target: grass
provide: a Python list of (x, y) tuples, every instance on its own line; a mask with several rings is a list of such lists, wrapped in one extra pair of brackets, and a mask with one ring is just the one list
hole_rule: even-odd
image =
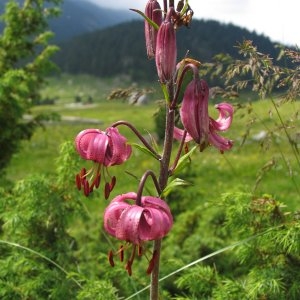
[[(222, 155), (214, 148), (207, 149), (202, 153), (195, 153), (192, 158), (192, 170), (196, 174), (192, 181), (194, 190), (206, 201), (219, 197), (221, 193), (238, 188), (254, 191), (258, 195), (267, 193), (299, 210), (300, 168), (274, 108), (270, 100), (261, 100), (248, 105), (248, 109), (237, 110), (232, 127), (225, 135), (235, 140), (235, 145), (231, 151)], [(33, 114), (45, 111), (57, 111), (63, 116), (74, 116), (101, 120), (101, 129), (105, 129), (113, 123), (119, 120), (126, 120), (134, 124), (145, 136), (155, 132), (153, 115), (156, 110), (156, 105), (154, 101), (146, 106), (131, 106), (124, 102), (104, 100), (111, 89), (116, 87), (116, 81), (104, 81), (86, 76), (76, 77), (63, 76), (59, 79), (51, 79), (48, 87), (44, 89), (42, 94), (54, 97), (58, 95), (61, 100), (55, 106), (38, 106), (33, 109)], [(58, 155), (60, 144), (67, 140), (73, 140), (77, 133), (86, 128), (90, 128), (91, 124), (62, 122), (46, 126), (45, 130), (41, 129), (37, 130), (32, 139), (23, 143), (22, 150), (14, 156), (7, 171), (7, 177), (11, 180), (19, 180), (31, 174), (42, 173), (53, 174), (55, 161)], [(123, 187), (130, 189), (136, 188), (137, 184), (135, 179), (123, 172), (127, 170), (139, 177), (148, 168), (156, 168), (155, 162), (145, 155), (134, 150), (133, 157), (125, 165), (112, 169), (111, 173), (118, 176), (118, 187), (115, 192), (124, 192)], [(292, 102), (279, 108), (281, 117), (289, 126), (288, 131), (291, 137), (296, 140), (299, 135), (299, 117), (297, 113), (299, 109), (299, 102)], [(89, 92), (97, 98), (93, 106), (69, 107), (67, 105), (79, 91), (85, 95)], [(132, 132), (125, 128), (119, 130), (127, 136), (130, 141), (138, 142)], [(269, 134), (270, 138), (265, 140), (255, 140), (255, 135), (264, 134)], [(213, 107), (209, 107), (212, 113), (215, 113)], [(244, 143), (245, 132), (248, 136)], [(250, 123), (252, 128), (247, 131)], [(298, 138), (298, 148), (300, 143)]]

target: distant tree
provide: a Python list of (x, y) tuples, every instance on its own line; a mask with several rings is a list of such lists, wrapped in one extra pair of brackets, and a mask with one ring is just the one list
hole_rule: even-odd
[(47, 73), (54, 65), (50, 60), (50, 58), (58, 48), (48, 43), (53, 34), (47, 30), (47, 19), (56, 15), (60, 12), (57, 6), (62, 0), (27, 0), (21, 1), (9, 0), (5, 7), (1, 20), (4, 24), (4, 29), (0, 36), (0, 126), (0, 147), (1, 151), (0, 160), (0, 170), (4, 169), (9, 162), (12, 156), (18, 149), (21, 141), (30, 138), (37, 127), (41, 124), (42, 116), (35, 117), (30, 122), (24, 122), (23, 115), (28, 112), (32, 106), (39, 98), (39, 89), (44, 82), (44, 78)]

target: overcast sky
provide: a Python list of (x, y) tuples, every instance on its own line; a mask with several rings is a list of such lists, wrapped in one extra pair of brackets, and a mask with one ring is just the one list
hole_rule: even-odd
[[(190, 5), (194, 11), (194, 18), (212, 19), (227, 23), (230, 22), (236, 25), (247, 28), (251, 31), (254, 30), (259, 34), (263, 34), (269, 37), (274, 42), (278, 41), (288, 45), (296, 46), (300, 46), (300, 0), (205, 0), (189, 0)], [(113, 8), (134, 8), (143, 10), (147, 0), (88, 0), (103, 6)], [(162, 4), (164, 1), (158, 1)]]

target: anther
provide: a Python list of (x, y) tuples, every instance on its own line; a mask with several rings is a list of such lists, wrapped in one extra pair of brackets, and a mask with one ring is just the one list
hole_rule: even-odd
[(113, 258), (113, 253), (111, 249), (108, 254), (108, 259), (111, 266), (114, 267), (115, 266)]

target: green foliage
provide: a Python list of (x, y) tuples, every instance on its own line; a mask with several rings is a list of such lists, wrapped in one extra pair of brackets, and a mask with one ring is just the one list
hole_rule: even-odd
[[(29, 112), (30, 109), (35, 101), (39, 100), (39, 90), (43, 83), (45, 75), (53, 66), (49, 58), (57, 51), (57, 47), (48, 45), (48, 40), (53, 35), (49, 32), (45, 31), (47, 18), (57, 12), (52, 8), (45, 9), (44, 4), (45, 1), (26, 1), (21, 5), (15, 1), (11, 0), (6, 5), (5, 11), (1, 18), (5, 25), (4, 29), (0, 37), (0, 125), (1, 129), (0, 142), (1, 153), (0, 164), (0, 169), (6, 167), (10, 160), (12, 155), (17, 151), (21, 140), (30, 138), (33, 134), (34, 130), (40, 123), (38, 119), (34, 119), (26, 123), (22, 119), (24, 114)], [(60, 0), (46, 1), (46, 2), (59, 4)]]
[[(189, 256), (190, 260), (198, 249), (210, 247), (209, 252), (219, 249), (235, 240), (242, 240), (246, 237), (255, 236), (252, 240), (238, 246), (233, 250), (219, 258), (214, 256), (212, 260), (204, 261), (203, 265), (190, 268), (176, 280), (177, 291), (175, 299), (287, 299), (298, 299), (300, 295), (299, 285), (300, 279), (298, 272), (300, 253), (299, 249), (300, 243), (300, 224), (296, 214), (287, 211), (284, 206), (270, 196), (257, 198), (250, 194), (238, 192), (224, 194), (221, 200), (216, 205), (221, 209), (216, 209), (212, 202), (210, 207), (201, 206), (192, 212), (184, 213), (177, 221), (182, 225), (174, 227), (175, 237), (179, 237), (178, 244), (179, 248), (192, 250)], [(191, 238), (194, 245), (187, 246)], [(184, 232), (183, 227), (189, 232), (189, 236)], [(197, 254), (200, 258), (204, 253)], [(181, 259), (184, 254), (181, 250)]]
[(85, 285), (83, 289), (79, 292), (76, 298), (76, 299), (81, 300), (88, 300), (92, 299), (99, 300), (107, 299), (108, 300), (112, 300), (119, 299), (116, 294), (116, 289), (107, 281), (90, 281), (89, 283)]

